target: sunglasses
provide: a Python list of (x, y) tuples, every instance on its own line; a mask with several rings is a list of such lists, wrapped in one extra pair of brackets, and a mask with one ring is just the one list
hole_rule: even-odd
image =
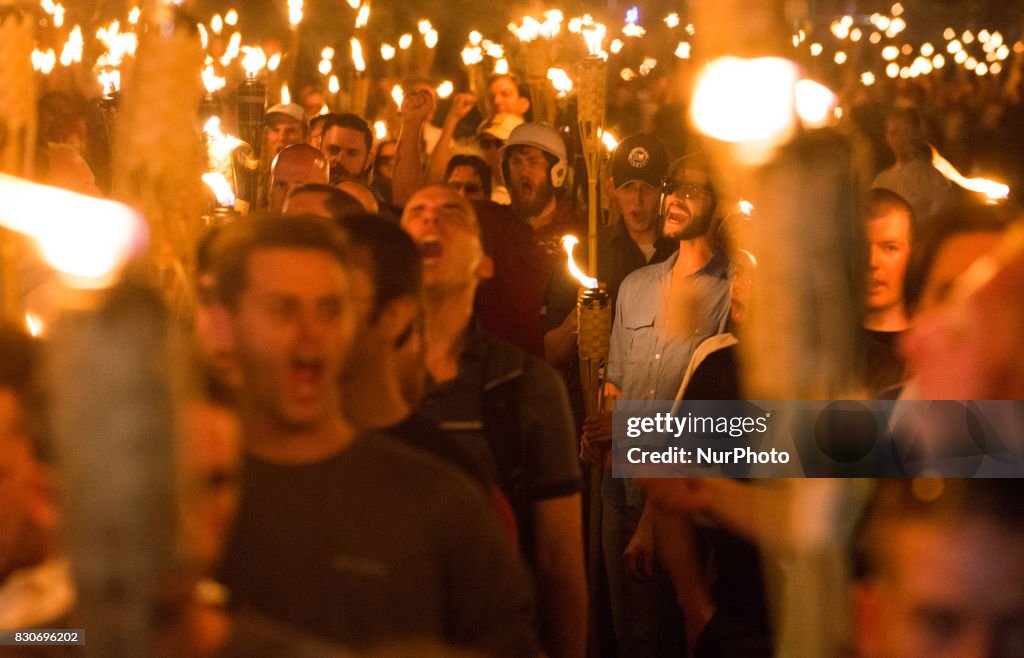
[(662, 182), (661, 189), (662, 194), (667, 195), (674, 194), (686, 199), (699, 199), (704, 194), (709, 192), (709, 188), (706, 184), (680, 181), (667, 179)]
[(480, 147), (485, 150), (496, 149), (500, 149), (504, 145), (503, 141), (498, 139), (486, 137), (480, 137), (479, 140)]

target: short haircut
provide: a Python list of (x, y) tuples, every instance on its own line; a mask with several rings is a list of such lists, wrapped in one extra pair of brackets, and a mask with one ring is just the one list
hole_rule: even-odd
[(215, 260), (218, 298), (230, 309), (235, 310), (241, 297), (248, 285), (248, 270), (250, 257), (254, 252), (270, 249), (300, 249), (321, 251), (327, 253), (345, 267), (348, 263), (345, 237), (329, 220), (309, 215), (285, 216), (279, 213), (268, 213), (243, 221), (238, 221), (224, 226), (216, 242)]
[(314, 131), (318, 125), (318, 124), (326, 122), (331, 115), (332, 114), (320, 114), (312, 117), (309, 121), (309, 128), (310, 132)]
[(520, 96), (525, 97), (527, 96), (527, 91), (517, 77), (511, 73), (493, 73), (488, 79), (486, 85), (488, 90), (494, 82), (503, 79), (507, 79), (515, 85)]
[(338, 220), (351, 215), (365, 212), (363, 206), (356, 198), (346, 192), (328, 184), (320, 183), (310, 183), (297, 188), (289, 194), (288, 199), (304, 193), (321, 194), (326, 195), (325, 206), (332, 219)]
[(328, 114), (323, 127), (323, 133), (327, 132), (334, 127), (338, 127), (350, 129), (362, 133), (364, 140), (367, 153), (371, 151), (374, 135), (369, 125), (363, 118), (351, 113), (343, 113), (339, 114)]
[(405, 296), (419, 297), (422, 287), (422, 258), (416, 245), (407, 232), (378, 215), (361, 213), (344, 218), (338, 224), (345, 231), (350, 245), (366, 247), (372, 259), (372, 277), (374, 285), (374, 298), (371, 317), (375, 319), (389, 301)]
[(893, 213), (902, 213), (906, 215), (909, 223), (908, 240), (912, 243), (916, 235), (917, 225), (916, 217), (911, 206), (904, 197), (887, 188), (876, 187), (870, 189), (864, 198), (864, 211), (863, 215), (866, 221), (880, 218)]
[(447, 182), (455, 168), (461, 166), (472, 167), (481, 180), (485, 198), (490, 199), (492, 190), (492, 183), (491, 179), (492, 175), (489, 165), (484, 159), (476, 155), (470, 154), (458, 154), (451, 157), (446, 167), (443, 179)]
[(893, 478), (879, 480), (877, 489), (859, 527), (854, 546), (854, 574), (860, 579), (883, 576), (888, 565), (885, 558), (889, 552), (893, 538), (892, 529), (899, 524), (916, 521), (950, 523), (982, 521), (1014, 533), (1024, 533), (1024, 479), (991, 479), (987, 478), (918, 480)]
[(943, 244), (949, 239), (955, 236), (970, 233), (1001, 233), (1008, 227), (1012, 218), (1011, 212), (1008, 208), (982, 204), (977, 201), (955, 205), (934, 215), (921, 227), (908, 260), (903, 286), (904, 303), (908, 314), (912, 314), (916, 309), (923, 293), (925, 284), (935, 259)]

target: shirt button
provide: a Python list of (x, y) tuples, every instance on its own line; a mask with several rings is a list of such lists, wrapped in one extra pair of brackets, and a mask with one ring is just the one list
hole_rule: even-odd
[(661, 355), (660, 353), (656, 354), (655, 355), (655, 359), (660, 359)]

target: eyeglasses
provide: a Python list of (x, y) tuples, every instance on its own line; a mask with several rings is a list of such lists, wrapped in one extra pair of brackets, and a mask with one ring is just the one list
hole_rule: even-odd
[(499, 149), (504, 145), (504, 141), (494, 138), (482, 136), (478, 140), (481, 148), (484, 150)]
[(704, 194), (710, 191), (709, 185), (704, 184), (667, 179), (662, 182), (661, 189), (662, 194), (668, 195), (674, 194), (686, 199), (698, 199)]
[(480, 194), (484, 191), (481, 185), (474, 183), (470, 183), (452, 181), (447, 184), (448, 186), (454, 189), (462, 191), (469, 195), (475, 195)]

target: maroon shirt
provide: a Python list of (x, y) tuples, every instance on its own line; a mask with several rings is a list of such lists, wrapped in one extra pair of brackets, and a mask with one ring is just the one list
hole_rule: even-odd
[(481, 326), (490, 334), (507, 341), (538, 357), (544, 358), (543, 338), (544, 332), (541, 316), (547, 286), (557, 267), (567, 268), (566, 256), (561, 243), (562, 236), (572, 233), (582, 241), (586, 238), (586, 222), (582, 216), (572, 211), (568, 202), (558, 203), (553, 220), (536, 231), (527, 223), (517, 218), (510, 207), (487, 202), (476, 205), (485, 239), (485, 247), (494, 260), (495, 270), (493, 278), (482, 282), (476, 294), (475, 311)]

